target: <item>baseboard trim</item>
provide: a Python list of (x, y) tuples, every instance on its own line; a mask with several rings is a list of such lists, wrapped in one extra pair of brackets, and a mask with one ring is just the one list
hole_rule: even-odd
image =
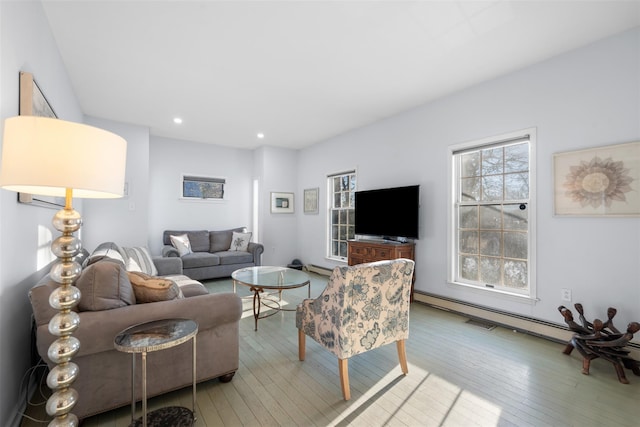
[(332, 271), (333, 270), (326, 267), (325, 267), (313, 264), (308, 264), (303, 267), (306, 271), (315, 273), (326, 276), (330, 276)]
[[(499, 326), (538, 336), (560, 343), (565, 343), (569, 341), (574, 334), (564, 325), (494, 309), (492, 308), (419, 291), (414, 291), (414, 301), (426, 304), (432, 307), (452, 312), (475, 319), (492, 322)], [(640, 360), (640, 343), (632, 342), (627, 346), (635, 360)]]

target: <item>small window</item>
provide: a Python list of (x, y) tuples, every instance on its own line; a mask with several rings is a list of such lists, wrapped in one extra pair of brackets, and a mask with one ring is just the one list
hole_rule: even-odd
[(225, 196), (225, 187), (226, 181), (224, 178), (214, 177), (209, 177), (189, 175), (182, 175), (182, 186), (181, 197), (185, 199), (204, 200), (224, 200)]
[(329, 224), (328, 235), (329, 247), (328, 254), (329, 258), (343, 261), (347, 261), (347, 241), (355, 237), (354, 229), (355, 207), (354, 201), (356, 186), (356, 175), (355, 171), (341, 173), (328, 176), (327, 182), (329, 196)]

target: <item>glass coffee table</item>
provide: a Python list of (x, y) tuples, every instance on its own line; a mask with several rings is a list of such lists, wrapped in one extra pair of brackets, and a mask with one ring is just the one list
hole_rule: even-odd
[[(248, 286), (253, 294), (253, 310), (255, 325), (255, 331), (258, 331), (258, 320), (275, 314), (279, 311), (295, 311), (295, 309), (284, 309), (281, 305), (281, 301), (282, 291), (307, 286), (308, 288), (308, 296), (310, 299), (310, 279), (307, 273), (296, 269), (272, 266), (259, 266), (255, 267), (250, 267), (237, 270), (232, 273), (234, 292), (236, 292), (236, 283)], [(270, 298), (269, 294), (261, 297), (260, 294), (270, 290), (278, 291), (278, 300)], [(262, 304), (274, 311), (260, 316), (260, 310)]]

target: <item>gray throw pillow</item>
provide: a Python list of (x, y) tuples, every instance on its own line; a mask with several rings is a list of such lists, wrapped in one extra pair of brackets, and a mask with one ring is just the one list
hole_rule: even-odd
[(107, 310), (134, 304), (136, 301), (130, 281), (124, 268), (119, 262), (115, 262), (104, 260), (90, 265), (84, 269), (76, 281), (75, 286), (81, 291), (81, 298), (78, 307), (80, 311), (96, 311)]

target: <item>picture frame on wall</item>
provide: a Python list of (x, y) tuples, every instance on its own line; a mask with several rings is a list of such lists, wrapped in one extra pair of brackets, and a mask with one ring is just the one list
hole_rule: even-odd
[(640, 141), (553, 154), (554, 186), (554, 215), (561, 216), (622, 217), (640, 217)]
[(318, 204), (319, 188), (312, 188), (310, 189), (305, 189), (304, 194), (303, 209), (305, 214), (318, 214)]
[[(31, 73), (21, 71), (19, 74), (19, 115), (28, 115), (42, 117), (56, 118), (58, 117), (34, 79)], [(17, 193), (17, 202), (37, 206), (55, 209), (59, 209), (65, 206), (65, 199), (62, 197), (57, 197), (37, 195), (21, 192)]]
[(271, 213), (294, 213), (294, 193), (286, 192), (271, 192)]

